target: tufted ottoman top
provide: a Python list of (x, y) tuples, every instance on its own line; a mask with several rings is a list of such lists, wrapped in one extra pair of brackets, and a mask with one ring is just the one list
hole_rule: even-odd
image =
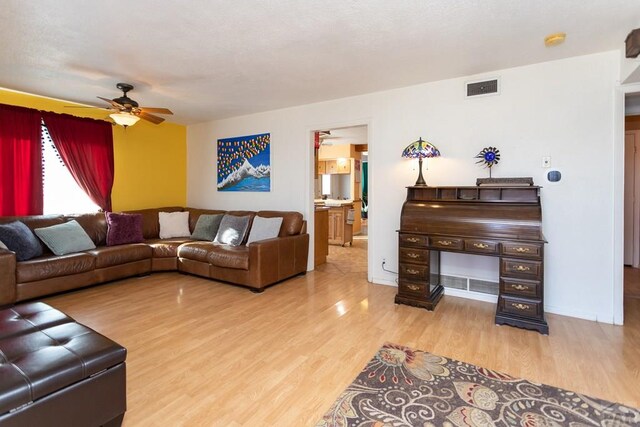
[(43, 303), (29, 303), (0, 311), (0, 414), (22, 406), (125, 361), (127, 349), (87, 327), (78, 323), (63, 313)]

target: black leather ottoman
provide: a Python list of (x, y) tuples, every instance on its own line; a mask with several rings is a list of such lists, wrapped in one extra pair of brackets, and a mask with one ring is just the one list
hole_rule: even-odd
[(28, 303), (0, 311), (0, 426), (120, 426), (126, 410), (126, 374), (125, 369), (126, 349), (89, 328), (76, 322), (65, 314), (43, 303)]

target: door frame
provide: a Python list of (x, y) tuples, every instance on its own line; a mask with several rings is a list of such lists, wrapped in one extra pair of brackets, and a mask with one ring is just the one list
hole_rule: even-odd
[[(626, 141), (626, 137), (628, 133), (634, 134), (634, 140), (633, 167), (634, 175), (632, 179), (633, 189), (633, 193), (632, 222), (632, 231), (631, 235), (632, 245), (631, 266), (634, 268), (640, 268), (640, 151), (638, 146), (640, 142), (640, 130), (627, 131), (625, 125), (625, 140), (624, 144), (625, 164), (625, 173), (626, 175), (627, 146)], [(625, 197), (624, 204), (626, 210), (627, 201)], [(625, 246), (626, 244), (627, 236), (625, 234), (624, 239)]]
[[(314, 270), (314, 248), (312, 243), (315, 237), (314, 228), (315, 223), (314, 218), (315, 213), (314, 202), (314, 176), (315, 172), (314, 155), (314, 132), (319, 130), (360, 126), (367, 126), (368, 160), (371, 167), (372, 157), (372, 151), (375, 151), (373, 136), (373, 120), (369, 117), (359, 119), (346, 121), (328, 122), (321, 122), (305, 126), (308, 141), (307, 148), (307, 159), (306, 163), (308, 190), (306, 196), (308, 233), (310, 234), (310, 247), (309, 260), (307, 270), (310, 271)], [(368, 282), (372, 283), (374, 259), (375, 242), (375, 218), (373, 221), (369, 217), (368, 222), (367, 276)], [(375, 199), (375, 195), (373, 189), (374, 180), (370, 172), (367, 178), (369, 207)]]
[(614, 112), (613, 116), (614, 122), (613, 173), (613, 254), (612, 276), (613, 290), (611, 300), (613, 315), (613, 323), (619, 325), (624, 324), (624, 196), (624, 168), (625, 126), (625, 94), (640, 92), (640, 83), (618, 85), (614, 90)]

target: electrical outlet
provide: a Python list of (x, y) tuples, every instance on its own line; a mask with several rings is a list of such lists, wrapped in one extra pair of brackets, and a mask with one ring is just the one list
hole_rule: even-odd
[(546, 156), (542, 157), (542, 167), (545, 168), (550, 168), (551, 166), (551, 157), (549, 156)]
[(386, 263), (386, 258), (383, 257), (382, 260), (382, 264), (385, 265)]

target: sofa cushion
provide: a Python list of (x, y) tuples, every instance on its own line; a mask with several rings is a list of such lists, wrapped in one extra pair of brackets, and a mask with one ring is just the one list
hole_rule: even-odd
[(177, 251), (179, 246), (185, 243), (192, 242), (191, 238), (175, 238), (173, 239), (155, 239), (147, 240), (144, 242), (152, 248), (152, 256), (155, 258), (162, 258), (177, 257)]
[(256, 215), (265, 218), (283, 217), (283, 222), (280, 231), (279, 236), (282, 237), (295, 235), (299, 235), (301, 233), (304, 221), (301, 213), (293, 211), (259, 211)]
[(178, 237), (186, 237), (190, 236), (189, 223), (189, 212), (159, 212), (159, 237), (162, 239)]
[(217, 234), (221, 221), (225, 214), (203, 214), (199, 216), (199, 217), (194, 229), (193, 233), (191, 234), (191, 238), (199, 240), (213, 241)]
[[(4, 224), (16, 221), (19, 221), (23, 223), (33, 231), (36, 228), (40, 228), (62, 223), (66, 221), (63, 215), (55, 214), (50, 214), (46, 215), (17, 216), (7, 217), (0, 217), (0, 224)], [(39, 244), (40, 244), (44, 254), (51, 254), (49, 248), (42, 242), (38, 240)]]
[(187, 207), (183, 210), (189, 211), (189, 226), (191, 231), (194, 231), (198, 220), (200, 216), (205, 214), (210, 215), (223, 214), (223, 215), (227, 212), (223, 210), (192, 208)]
[(214, 246), (210, 250), (208, 256), (208, 260), (210, 264), (220, 267), (247, 270), (249, 269), (249, 248), (245, 245), (239, 246), (221, 245), (214, 242)]
[(251, 228), (249, 236), (247, 240), (247, 245), (253, 242), (273, 238), (278, 237), (283, 219), (282, 217), (265, 218), (260, 216), (255, 216)]
[(144, 239), (155, 239), (159, 238), (159, 218), (158, 214), (160, 211), (165, 212), (177, 212), (185, 210), (181, 207), (164, 207), (160, 208), (155, 208), (127, 211), (122, 213), (137, 214), (142, 215), (142, 230)]
[(178, 249), (178, 256), (181, 258), (207, 263), (220, 267), (249, 270), (249, 251), (248, 247), (244, 245), (240, 246), (233, 246), (224, 244), (220, 244), (212, 242), (192, 242), (181, 245)]
[(105, 212), (96, 212), (93, 213), (65, 215), (65, 220), (76, 220), (82, 227), (93, 241), (96, 246), (105, 246), (108, 227), (107, 224)]
[(220, 226), (216, 235), (214, 242), (224, 244), (235, 246), (241, 245), (244, 240), (250, 224), (251, 216), (238, 216), (227, 214), (225, 214), (221, 221)]
[(55, 255), (62, 255), (92, 249), (96, 247), (91, 239), (79, 223), (75, 219), (65, 223), (42, 228), (37, 228), (33, 231), (49, 248)]
[(88, 252), (96, 257), (96, 268), (103, 268), (116, 265), (120, 265), (141, 260), (150, 259), (152, 255), (152, 250), (150, 246), (142, 243), (136, 243), (124, 245), (101, 247)]
[(23, 223), (19, 221), (15, 221), (7, 224), (0, 224), (0, 240), (2, 240), (9, 250), (15, 252), (17, 261), (25, 261), (42, 255), (43, 251), (40, 242), (30, 229)]
[(209, 263), (208, 256), (210, 250), (215, 244), (212, 242), (196, 241), (198, 242), (191, 242), (180, 245), (177, 249), (177, 253), (178, 257), (200, 262)]
[(51, 255), (18, 263), (16, 267), (16, 279), (17, 283), (25, 283), (57, 277), (66, 276), (85, 272), (93, 270), (96, 264), (96, 260), (94, 256), (89, 253), (84, 252), (57, 256)]
[(107, 212), (106, 217), (108, 228), (106, 242), (108, 246), (120, 245), (130, 243), (138, 243), (143, 241), (142, 226), (142, 215), (138, 214), (130, 214)]

